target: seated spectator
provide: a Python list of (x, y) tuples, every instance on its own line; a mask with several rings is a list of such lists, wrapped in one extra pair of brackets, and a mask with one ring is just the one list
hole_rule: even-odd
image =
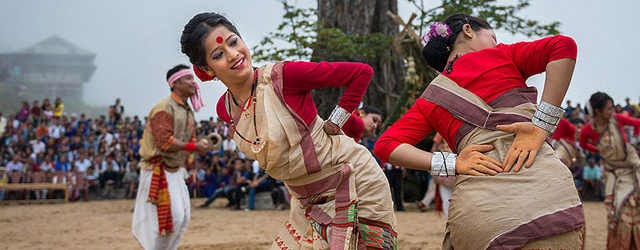
[(204, 197), (210, 197), (218, 187), (217, 181), (217, 177), (212, 167), (208, 167), (205, 172), (203, 183), (203, 192), (202, 192)]
[(286, 209), (287, 205), (289, 202), (288, 195), (288, 191), (284, 185), (284, 182), (280, 180), (275, 179), (267, 175), (267, 179), (271, 184), (271, 196), (274, 208), (274, 209), (278, 210), (282, 210)]
[(595, 191), (597, 198), (602, 196), (600, 192), (602, 184), (601, 173), (601, 167), (595, 164), (595, 159), (589, 158), (587, 166), (584, 166), (583, 171), (583, 192), (586, 192), (587, 190), (591, 190)]
[(126, 186), (128, 191), (127, 196), (127, 198), (135, 198), (136, 194), (135, 192), (137, 185), (138, 187), (139, 173), (137, 168), (138, 164), (139, 163), (135, 160), (129, 164), (129, 167), (127, 172), (126, 172), (124, 177), (124, 181), (127, 185)]
[(73, 165), (77, 168), (77, 171), (83, 173), (92, 165), (91, 161), (87, 159), (87, 154), (86, 152), (82, 152), (76, 160)]
[(8, 162), (6, 166), (6, 172), (10, 173), (15, 171), (23, 173), (24, 164), (20, 161), (20, 157), (19, 154), (15, 154), (13, 157), (12, 161)]
[[(220, 179), (220, 183), (218, 187), (214, 192), (207, 200), (204, 204), (203, 204), (198, 207), (204, 208), (208, 207), (212, 202), (221, 197), (229, 197), (229, 195), (236, 187), (234, 178), (232, 178), (234, 171), (233, 173), (229, 166), (223, 169), (223, 174)], [(226, 207), (231, 207), (233, 204), (231, 199), (229, 199), (229, 202)], [(237, 161), (240, 159), (235, 159), (231, 162), (232, 166)]]
[(67, 160), (67, 154), (63, 154), (65, 153), (61, 154), (58, 161), (55, 166), (55, 170), (57, 171), (59, 170), (63, 172), (66, 172), (71, 170), (71, 165)]
[[(7, 169), (4, 167), (0, 167), (0, 186), (8, 184), (8, 177), (5, 171)], [(4, 200), (5, 195), (5, 191), (6, 192), (4, 188), (0, 188), (0, 201), (3, 200)]]
[(264, 169), (258, 169), (258, 172), (253, 174), (255, 175), (249, 184), (249, 192), (248, 205), (246, 209), (248, 211), (255, 210), (255, 197), (256, 193), (260, 192), (264, 192), (271, 191), (271, 183), (267, 179), (268, 175), (266, 174)]
[(581, 189), (582, 191), (583, 173), (583, 166), (580, 165), (582, 164), (575, 164), (569, 168), (573, 176), (576, 187), (580, 193)]
[[(55, 171), (52, 175), (52, 183), (57, 184), (66, 184), (68, 180), (67, 179), (67, 175), (61, 170), (55, 170)], [(64, 197), (64, 191), (62, 190), (53, 190), (52, 193), (52, 198), (55, 199), (60, 199)]]
[[(46, 183), (47, 181), (47, 177), (46, 173), (40, 170), (36, 171), (33, 171), (32, 175), (30, 179), (31, 183)], [(47, 189), (42, 189), (40, 190), (35, 190), (34, 193), (35, 197), (39, 200), (42, 199), (46, 199), (48, 191)]]
[(114, 166), (113, 162), (109, 161), (108, 163), (107, 161), (107, 170), (102, 173), (100, 178), (104, 191), (102, 195), (103, 198), (113, 199), (113, 197), (115, 194), (115, 187), (117, 186), (119, 178), (118, 173), (114, 168)]
[(244, 196), (249, 190), (248, 186), (251, 184), (253, 179), (251, 171), (247, 170), (249, 169), (245, 164), (245, 160), (237, 158), (234, 164), (235, 170), (233, 177), (236, 181), (236, 188), (230, 192), (227, 196), (231, 203), (231, 210), (241, 210), (240, 205), (241, 201)]
[(84, 175), (84, 178), (86, 182), (86, 185), (89, 191), (92, 190), (97, 190), (100, 186), (98, 173), (96, 172), (93, 166), (88, 168)]
[(43, 172), (48, 173), (52, 172), (55, 168), (55, 164), (52, 160), (52, 155), (46, 155), (43, 162), (39, 165), (39, 170)]

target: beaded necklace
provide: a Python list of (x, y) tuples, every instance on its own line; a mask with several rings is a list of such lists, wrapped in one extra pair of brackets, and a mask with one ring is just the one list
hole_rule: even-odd
[(454, 58), (448, 63), (445, 71), (443, 72), (446, 74), (450, 74), (452, 72), (453, 68), (452, 66), (454, 62), (460, 58), (461, 56), (461, 54), (456, 54)]
[[(231, 92), (228, 89), (227, 92), (230, 98), (227, 98), (227, 112), (230, 116), (231, 121), (231, 125), (236, 134), (244, 141), (251, 144), (251, 149), (256, 153), (262, 149), (264, 145), (259, 136), (256, 123), (256, 114), (255, 110), (256, 104), (256, 90), (258, 78), (258, 70), (254, 67), (254, 79), (251, 90), (250, 100), (245, 108), (241, 107), (236, 101)], [(230, 99), (233, 100), (234, 104), (241, 110), (245, 117), (245, 118), (249, 118), (249, 109), (253, 104), (253, 121), (255, 136), (255, 140), (251, 141), (247, 139), (236, 129), (236, 125), (230, 110), (231, 106)]]

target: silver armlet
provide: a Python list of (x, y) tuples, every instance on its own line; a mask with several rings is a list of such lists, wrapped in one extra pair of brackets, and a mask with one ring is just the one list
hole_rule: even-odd
[(336, 106), (330, 115), (328, 119), (330, 121), (337, 125), (341, 128), (346, 122), (349, 118), (351, 114), (341, 107), (337, 105)]

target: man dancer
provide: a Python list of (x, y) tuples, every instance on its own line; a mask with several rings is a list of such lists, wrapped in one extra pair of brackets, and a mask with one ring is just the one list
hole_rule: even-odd
[(145, 249), (177, 249), (180, 239), (187, 227), (190, 219), (190, 210), (189, 193), (180, 168), (185, 162), (188, 155), (194, 151), (204, 153), (208, 151), (209, 143), (205, 140), (196, 142), (194, 114), (186, 100), (190, 97), (194, 110), (198, 111), (202, 105), (198, 86), (189, 67), (185, 65), (177, 65), (168, 71), (167, 80), (171, 90), (171, 95), (155, 105), (148, 115), (150, 119), (145, 127), (141, 143), (140, 155), (144, 158), (140, 163), (141, 169), (139, 186), (133, 218), (132, 231), (141, 246)]

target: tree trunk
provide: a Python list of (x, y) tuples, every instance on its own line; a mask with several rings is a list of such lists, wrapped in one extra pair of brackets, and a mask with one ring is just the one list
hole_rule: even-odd
[[(338, 28), (348, 34), (362, 36), (374, 33), (380, 33), (395, 38), (399, 32), (399, 27), (385, 12), (390, 11), (397, 14), (397, 0), (318, 0), (318, 22), (323, 23), (325, 28)], [(331, 51), (320, 49), (313, 50), (311, 61), (353, 61), (366, 63), (372, 66), (375, 73), (363, 100), (364, 104), (380, 108), (386, 113), (390, 112), (404, 87), (404, 80), (405, 71), (403, 59), (400, 54), (393, 46), (389, 44), (389, 48), (385, 50), (384, 55), (380, 55), (375, 58), (370, 58), (357, 54), (353, 54), (346, 57), (333, 56)], [(342, 95), (343, 89), (328, 88), (319, 90), (314, 90), (312, 94), (320, 115), (326, 118), (338, 102), (338, 98)], [(318, 36), (319, 40), (324, 38)]]

